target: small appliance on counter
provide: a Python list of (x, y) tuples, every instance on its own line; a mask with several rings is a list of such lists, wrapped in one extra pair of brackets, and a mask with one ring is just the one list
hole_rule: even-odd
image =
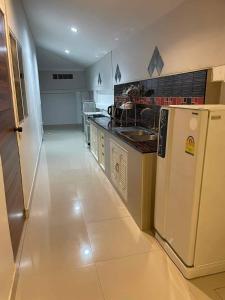
[(157, 172), (154, 227), (156, 231), (156, 237), (170, 257), (184, 275), (188, 279), (225, 271), (225, 196), (224, 192), (225, 176), (225, 105), (186, 105), (184, 106), (173, 106), (161, 109), (160, 119), (157, 164)]
[(113, 119), (118, 118), (119, 114), (119, 110), (115, 105), (111, 105), (109, 106), (107, 111), (109, 116)]
[(108, 107), (107, 111), (109, 116), (113, 119), (120, 119), (121, 115), (121, 111), (119, 107), (118, 109), (115, 105), (112, 105)]

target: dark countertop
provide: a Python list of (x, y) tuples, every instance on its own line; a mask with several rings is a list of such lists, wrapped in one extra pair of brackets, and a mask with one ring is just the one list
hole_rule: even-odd
[(157, 141), (150, 141), (138, 142), (134, 142), (129, 139), (128, 139), (125, 137), (120, 135), (117, 131), (119, 128), (119, 126), (115, 124), (113, 120), (112, 120), (108, 117), (101, 117), (97, 118), (90, 118), (91, 121), (99, 126), (103, 128), (110, 133), (129, 145), (138, 151), (142, 153), (156, 153), (157, 151)]

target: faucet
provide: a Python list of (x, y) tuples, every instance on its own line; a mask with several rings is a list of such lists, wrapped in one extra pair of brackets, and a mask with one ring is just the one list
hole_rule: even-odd
[[(146, 116), (145, 119), (144, 116), (147, 112), (147, 114), (153, 113), (153, 127), (151, 128), (151, 124), (148, 124), (149, 129), (152, 129), (155, 130), (156, 120), (155, 113), (153, 109), (148, 107), (147, 107), (143, 109), (142, 109), (140, 113), (142, 121), (143, 119), (144, 118), (145, 120)], [(150, 123), (149, 121), (148, 123)], [(147, 116), (148, 118), (148, 115)], [(150, 119), (149, 120), (150, 122)]]
[(126, 126), (127, 124), (127, 111), (133, 109), (134, 105), (134, 103), (130, 101), (127, 101), (123, 103), (120, 107), (121, 110), (122, 108), (122, 111), (120, 119), (120, 126), (122, 127), (123, 122), (122, 118), (123, 118), (124, 111), (126, 111)]
[(124, 110), (123, 108), (120, 119), (120, 125), (122, 128), (122, 121)]

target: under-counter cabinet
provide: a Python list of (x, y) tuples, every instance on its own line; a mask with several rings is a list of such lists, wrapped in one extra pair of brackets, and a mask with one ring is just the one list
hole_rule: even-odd
[(96, 159), (97, 161), (98, 159), (98, 131), (97, 127), (92, 124), (90, 124), (90, 148), (92, 153)]
[(129, 145), (110, 131), (100, 126), (93, 121), (91, 121), (90, 140), (91, 151), (108, 178), (117, 191), (135, 221), (142, 230), (148, 230), (153, 228), (153, 217), (155, 190), (156, 166), (156, 153), (143, 153), (137, 150), (133, 147)]
[(127, 202), (127, 182), (128, 162), (127, 164), (128, 159), (128, 155), (127, 151), (117, 144), (114, 140), (110, 139), (110, 163), (111, 169), (110, 167), (111, 175), (111, 179), (114, 185), (118, 191), (122, 196), (125, 202), (126, 200)]

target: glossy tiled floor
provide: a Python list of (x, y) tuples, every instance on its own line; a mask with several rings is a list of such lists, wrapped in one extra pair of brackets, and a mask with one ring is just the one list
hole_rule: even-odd
[(225, 299), (225, 273), (189, 281), (185, 280), (177, 269), (153, 238), (140, 231), (129, 215), (126, 209), (85, 145), (82, 133), (78, 130), (66, 129), (47, 131), (45, 135), (34, 193), (30, 217), (27, 228), (20, 267), (20, 273), (16, 296), (16, 300), (144, 300), (190, 300)]

